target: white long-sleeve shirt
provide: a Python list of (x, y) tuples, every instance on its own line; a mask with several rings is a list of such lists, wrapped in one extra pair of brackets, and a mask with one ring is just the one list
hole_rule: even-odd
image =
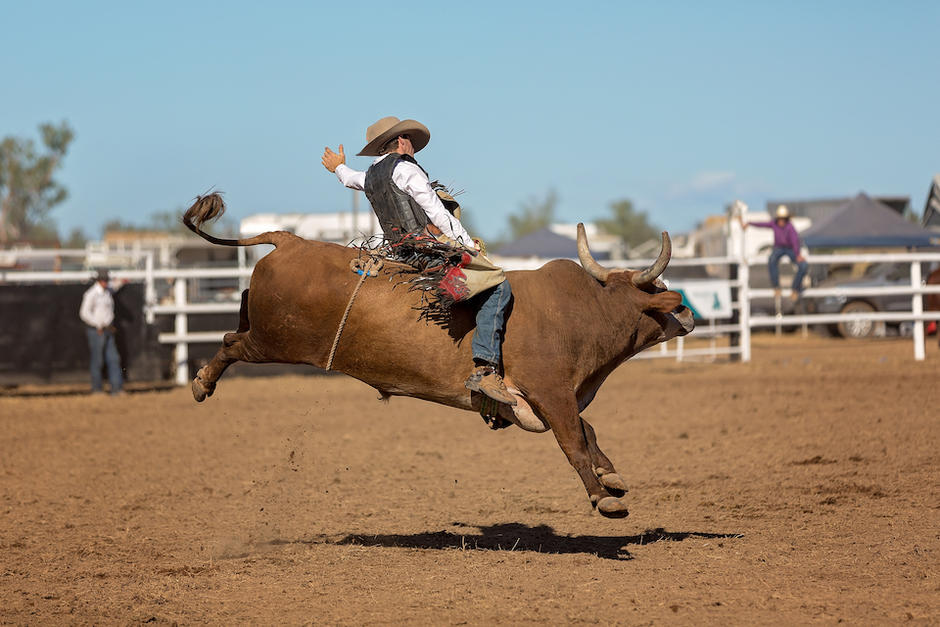
[(114, 319), (114, 301), (111, 292), (96, 281), (84, 294), (80, 308), (79, 315), (84, 323), (95, 328), (103, 328), (111, 325)]
[[(417, 164), (402, 160), (395, 167), (392, 174), (392, 181), (400, 190), (412, 197), (425, 212), (430, 222), (436, 226), (445, 235), (470, 248), (475, 247), (472, 238), (459, 221), (449, 213), (430, 184), (429, 178)], [(341, 163), (334, 171), (341, 183), (348, 188), (363, 191), (365, 183), (365, 172), (353, 169)], [(372, 163), (376, 163), (389, 155), (382, 155)]]

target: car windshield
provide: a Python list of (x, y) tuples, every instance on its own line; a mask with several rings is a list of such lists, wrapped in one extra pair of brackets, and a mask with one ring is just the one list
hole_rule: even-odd
[(893, 281), (910, 280), (910, 263), (881, 262), (872, 265), (865, 271), (865, 276), (874, 278), (878, 277)]

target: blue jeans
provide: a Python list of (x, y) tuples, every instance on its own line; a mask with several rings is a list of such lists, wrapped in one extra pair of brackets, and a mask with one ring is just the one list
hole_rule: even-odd
[(802, 282), (808, 270), (808, 264), (805, 260), (798, 262), (796, 253), (791, 248), (778, 247), (774, 247), (768, 261), (768, 267), (771, 283), (774, 288), (779, 288), (779, 264), (782, 257), (788, 257), (791, 261), (797, 265), (797, 272), (794, 278), (792, 286), (792, 291), (799, 294), (802, 290)]
[(476, 315), (476, 328), (472, 341), (472, 350), (474, 359), (498, 365), (501, 359), (501, 347), (505, 326), (506, 311), (512, 299), (512, 293), (508, 280), (503, 282), (479, 296), (484, 299)]
[(99, 334), (96, 328), (86, 328), (91, 356), (90, 365), (92, 388), (93, 392), (102, 391), (102, 364), (106, 362), (111, 394), (115, 394), (121, 391), (123, 383), (119, 354), (117, 350), (114, 336), (112, 332), (104, 330)]

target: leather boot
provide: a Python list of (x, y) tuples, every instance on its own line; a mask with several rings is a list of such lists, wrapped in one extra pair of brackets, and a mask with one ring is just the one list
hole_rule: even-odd
[(493, 366), (487, 365), (483, 365), (475, 368), (465, 383), (465, 387), (470, 390), (479, 392), (496, 401), (513, 406), (517, 404), (515, 397), (509, 393), (502, 379)]

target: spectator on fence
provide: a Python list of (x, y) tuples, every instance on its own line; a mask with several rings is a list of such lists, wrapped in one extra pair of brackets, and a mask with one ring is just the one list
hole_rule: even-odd
[(774, 220), (769, 222), (744, 222), (742, 214), (737, 215), (743, 229), (752, 226), (772, 229), (774, 237), (773, 248), (768, 261), (768, 269), (771, 283), (777, 296), (780, 296), (779, 265), (781, 259), (785, 256), (797, 265), (797, 271), (792, 284), (791, 298), (795, 303), (800, 299), (803, 287), (803, 281), (808, 269), (808, 264), (800, 252), (801, 246), (799, 235), (790, 220), (790, 213), (785, 205), (779, 205), (776, 210)]
[(92, 392), (99, 393), (103, 392), (102, 366), (107, 365), (111, 396), (122, 394), (123, 379), (119, 355), (115, 339), (114, 314), (115, 307), (112, 289), (109, 285), (109, 276), (106, 268), (98, 271), (95, 283), (84, 294), (79, 313), (81, 320), (85, 323), (91, 356), (90, 365)]

